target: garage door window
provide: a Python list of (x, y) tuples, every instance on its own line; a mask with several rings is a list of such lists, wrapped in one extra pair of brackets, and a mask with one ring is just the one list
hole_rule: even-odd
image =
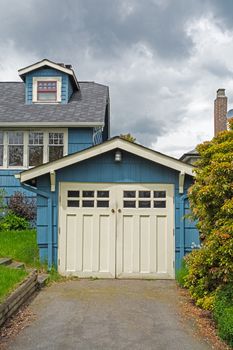
[(97, 190), (98, 191), (88, 190), (78, 191), (74, 190), (71, 190), (67, 191), (67, 206), (70, 207), (75, 207), (80, 208), (78, 207), (87, 208), (109, 208), (109, 191), (105, 191)]
[(140, 209), (147, 208), (166, 208), (166, 191), (147, 191), (149, 190), (144, 191), (140, 190), (138, 191), (134, 190), (136, 191), (124, 191), (123, 194), (123, 207), (126, 208), (136, 208)]

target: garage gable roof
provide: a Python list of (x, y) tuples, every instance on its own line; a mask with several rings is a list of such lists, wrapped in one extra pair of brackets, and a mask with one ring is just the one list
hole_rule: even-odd
[(53, 172), (71, 165), (94, 157), (113, 150), (118, 149), (131, 153), (135, 155), (159, 164), (164, 166), (175, 170), (179, 172), (193, 176), (193, 171), (194, 167), (181, 161), (161, 153), (145, 147), (138, 144), (127, 141), (119, 137), (115, 137), (105, 142), (100, 144), (72, 154), (64, 157), (58, 160), (41, 165), (31, 169), (21, 172), (18, 176), (21, 182), (25, 182), (34, 178), (40, 177), (45, 174)]

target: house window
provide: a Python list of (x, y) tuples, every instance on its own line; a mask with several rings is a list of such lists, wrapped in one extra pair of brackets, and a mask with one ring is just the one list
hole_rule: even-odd
[(8, 165), (16, 167), (17, 166), (23, 166), (24, 152), (24, 133), (21, 131), (9, 131), (8, 134)]
[(6, 131), (0, 129), (0, 167), (6, 168), (15, 167), (24, 168), (36, 166), (44, 163), (62, 158), (63, 156), (67, 154), (68, 142), (68, 136), (67, 129), (64, 128), (58, 129), (27, 130), (17, 131), (10, 130)]
[(46, 102), (52, 102), (57, 101), (57, 82), (55, 81), (38, 81), (37, 84), (37, 101)]
[(43, 149), (44, 137), (43, 132), (29, 132), (29, 166), (35, 166), (39, 165), (43, 163)]
[(3, 166), (3, 152), (4, 148), (3, 143), (4, 142), (3, 139), (3, 132), (0, 131), (0, 166)]
[(53, 161), (59, 159), (63, 157), (64, 141), (64, 134), (62, 133), (49, 133), (49, 161)]
[(52, 103), (52, 104), (57, 103), (61, 103), (62, 98), (61, 94), (62, 82), (62, 77), (56, 76), (57, 77), (52, 76), (50, 77), (33, 77), (32, 82), (33, 82), (32, 87), (32, 102), (35, 103), (45, 104)]

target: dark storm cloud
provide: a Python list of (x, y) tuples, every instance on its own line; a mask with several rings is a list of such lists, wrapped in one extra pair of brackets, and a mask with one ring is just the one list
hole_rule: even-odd
[[(199, 95), (205, 95), (206, 84), (201, 81), (204, 75), (214, 77), (221, 86), (221, 78), (230, 75), (233, 69), (221, 58), (215, 60), (211, 57), (198, 57), (192, 64), (192, 59), (196, 54), (199, 37), (195, 40), (194, 36), (188, 34), (187, 27), (194, 22), (206, 16), (218, 20), (221, 26), (231, 29), (233, 25), (232, 17), (233, 9), (233, 0), (111, 0), (23, 0), (0, 0), (0, 43), (2, 50), (0, 54), (0, 73), (5, 72), (11, 58), (15, 56), (14, 64), (15, 78), (17, 78), (17, 69), (32, 63), (32, 58), (38, 60), (44, 58), (73, 64), (79, 80), (93, 80), (109, 85), (111, 96), (112, 134), (130, 132), (136, 136), (139, 142), (149, 145), (156, 142), (158, 138), (165, 135), (171, 130), (177, 130), (189, 118), (188, 113), (192, 113), (193, 99), (200, 99)], [(206, 35), (204, 29), (200, 35)], [(214, 86), (210, 88), (214, 90), (219, 86)], [(205, 92), (200, 94), (200, 88)]]
[[(28, 1), (22, 1), (19, 6), (18, 1), (10, 1), (11, 5), (9, 8), (9, 1), (2, 0), (1, 7), (1, 41), (7, 38), (15, 41), (19, 49), (24, 48), (44, 54), (55, 52), (62, 53), (67, 50), (81, 49), (87, 46), (91, 47), (95, 54), (104, 57), (111, 55), (121, 56), (121, 49), (138, 42), (145, 42), (160, 55), (167, 59), (187, 55), (192, 43), (184, 32), (184, 24), (189, 16), (197, 15), (201, 13), (203, 6), (197, 6), (199, 1), (189, 1), (189, 7), (185, 0), (163, 2), (150, 0), (145, 1), (137, 0), (132, 1), (106, 0), (85, 0), (73, 1), (69, 0), (63, 1), (54, 0)], [(127, 7), (132, 8), (131, 13), (127, 14)]]

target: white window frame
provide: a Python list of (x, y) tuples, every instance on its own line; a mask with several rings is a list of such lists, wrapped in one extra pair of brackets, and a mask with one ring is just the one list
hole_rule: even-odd
[[(13, 129), (3, 130), (2, 128), (3, 134), (3, 166), (0, 166), (0, 169), (24, 169), (33, 168), (33, 166), (29, 166), (29, 132), (42, 132), (43, 134), (43, 164), (49, 162), (49, 133), (62, 133), (64, 134), (63, 145), (63, 156), (66, 156), (68, 153), (68, 129), (66, 128), (62, 128), (56, 129), (52, 128), (46, 129), (40, 128), (42, 129), (37, 129), (31, 128), (33, 129)], [(21, 131), (23, 132), (24, 148), (23, 162), (23, 166), (9, 166), (8, 163), (8, 145), (9, 147), (8, 138), (8, 132), (10, 132), (11, 131)]]
[[(46, 77), (40, 76), (42, 77), (33, 77), (32, 94), (32, 101), (33, 103), (42, 104), (54, 104), (61, 103), (61, 93), (62, 77)], [(37, 90), (38, 82), (42, 82), (40, 81), (56, 81), (57, 85), (57, 97), (56, 101), (44, 101), (38, 100)]]

